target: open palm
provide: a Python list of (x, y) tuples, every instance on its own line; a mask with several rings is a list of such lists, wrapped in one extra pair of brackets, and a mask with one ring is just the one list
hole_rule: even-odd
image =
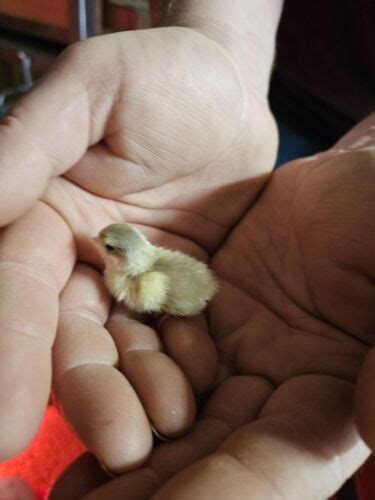
[[(212, 264), (221, 281), (221, 290), (209, 310), (209, 326), (219, 353), (221, 381), (203, 408), (193, 429), (183, 438), (158, 446), (143, 468), (111, 481), (89, 494), (86, 498), (156, 498), (161, 499), (226, 498), (328, 498), (363, 462), (370, 453), (359, 437), (353, 421), (353, 394), (360, 366), (373, 341), (375, 316), (373, 308), (374, 244), (372, 223), (375, 213), (373, 151), (367, 148), (361, 151), (331, 151), (314, 159), (293, 162), (274, 174), (256, 201), (235, 228), (213, 259)], [(103, 480), (87, 457), (82, 457), (56, 486), (56, 499), (62, 485), (72, 491), (88, 492), (95, 483)]]
[[(274, 123), (266, 101), (266, 88), (249, 91), (227, 52), (217, 43), (187, 28), (167, 28), (97, 37), (67, 50), (43, 82), (16, 107), (0, 128), (0, 182), (3, 225), (22, 213), (22, 217), (2, 230), (1, 251), (0, 422), (3, 434), (0, 446), (1, 459), (18, 453), (34, 435), (48, 399), (52, 373), (50, 352), (58, 325), (58, 335), (54, 350), (54, 376), (57, 395), (73, 425), (106, 466), (118, 472), (141, 463), (149, 453), (152, 444), (149, 420), (160, 435), (175, 436), (186, 430), (193, 421), (195, 409), (192, 387), (197, 394), (205, 391), (214, 380), (218, 359), (203, 318), (182, 324), (165, 323), (165, 344), (181, 368), (165, 354), (154, 330), (119, 308), (113, 310), (99, 273), (100, 261), (91, 239), (107, 223), (123, 221), (139, 225), (153, 242), (183, 250), (203, 259), (216, 248), (262, 186), (274, 160), (277, 139)], [(192, 366), (197, 355), (205, 359), (199, 374)], [(174, 336), (180, 340), (175, 345), (172, 332), (178, 328), (186, 333)], [(41, 200), (28, 208), (38, 195)]]

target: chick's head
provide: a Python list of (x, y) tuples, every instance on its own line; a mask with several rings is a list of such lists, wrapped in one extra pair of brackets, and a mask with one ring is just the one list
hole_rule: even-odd
[(112, 262), (125, 266), (128, 273), (136, 275), (144, 272), (148, 270), (154, 261), (154, 247), (148, 241), (141, 232), (129, 224), (117, 223), (108, 226), (101, 230), (98, 236), (105, 250), (107, 263)]

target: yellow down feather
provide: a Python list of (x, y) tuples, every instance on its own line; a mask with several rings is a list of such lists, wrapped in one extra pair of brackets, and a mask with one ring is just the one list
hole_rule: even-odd
[(124, 303), (132, 310), (143, 313), (166, 313), (178, 316), (194, 316), (201, 312), (217, 291), (217, 284), (212, 272), (205, 264), (181, 252), (151, 245), (145, 237), (136, 229), (128, 224), (113, 224), (100, 231), (99, 238), (105, 250), (105, 265), (104, 276), (107, 287), (116, 300)]

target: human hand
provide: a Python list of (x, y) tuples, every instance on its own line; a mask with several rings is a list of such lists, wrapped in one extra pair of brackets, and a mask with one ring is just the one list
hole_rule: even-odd
[[(44, 192), (48, 180), (64, 173), (68, 178), (81, 187), (101, 196), (118, 199), (126, 195), (155, 188), (168, 182), (180, 179), (207, 166), (222, 163), (233, 168), (233, 154), (241, 158), (235, 172), (227, 173), (232, 181), (267, 171), (274, 160), (277, 137), (274, 123), (268, 107), (267, 96), (268, 77), (260, 86), (258, 73), (264, 72), (257, 53), (252, 74), (245, 77), (229, 50), (201, 32), (181, 27), (171, 27), (101, 36), (73, 45), (64, 51), (53, 68), (40, 84), (14, 108), (0, 125), (0, 193), (1, 207), (0, 224), (5, 225), (23, 213)], [(244, 140), (252, 146), (243, 148)]]
[[(215, 376), (216, 355), (202, 319), (174, 336), (166, 348), (179, 363), (183, 349), (182, 370), (168, 356), (159, 352), (161, 345), (153, 330), (127, 318), (124, 311), (110, 311), (110, 302), (98, 273), (99, 259), (90, 239), (106, 224), (124, 221), (140, 225), (153, 242), (177, 248), (204, 259), (212, 252), (263, 185), (274, 160), (277, 139), (274, 123), (266, 99), (266, 86), (252, 90), (250, 81), (244, 82), (227, 49), (198, 32), (185, 28), (167, 28), (97, 37), (67, 50), (44, 81), (14, 109), (0, 129), (0, 196), (2, 225), (25, 213), (1, 232), (0, 292), (0, 394), (1, 460), (20, 452), (34, 435), (49, 397), (51, 377), (51, 349), (59, 319), (59, 337), (54, 349), (55, 383), (62, 406), (82, 438), (109, 468), (119, 471), (143, 462), (151, 448), (151, 435), (148, 417), (160, 433), (173, 436), (185, 431), (195, 417), (191, 384), (197, 394), (206, 390)], [(202, 355), (207, 362), (198, 375), (189, 354), (194, 357)], [(120, 365), (132, 385), (114, 367)], [(108, 321), (113, 338), (102, 325)], [(254, 74), (262, 60), (257, 57)], [(39, 195), (42, 199), (28, 208)], [(148, 376), (148, 385), (139, 381)]]
[[(299, 498), (323, 499), (332, 495), (349, 476), (353, 474), (369, 454), (354, 424), (354, 393), (360, 368), (374, 341), (374, 262), (375, 178), (374, 157), (375, 137), (372, 117), (340, 142), (334, 149), (314, 157), (292, 162), (276, 172), (256, 201), (235, 228), (213, 259), (213, 267), (221, 281), (221, 290), (209, 309), (209, 326), (220, 355), (222, 381), (208, 400), (192, 430), (182, 438), (156, 447), (145, 466), (94, 489), (95, 481), (105, 482), (95, 463), (86, 456), (79, 459), (57, 483), (51, 498), (58, 499), (60, 491), (68, 489), (71, 498), (104, 499), (130, 498), (136, 500), (149, 498), (162, 499)], [(360, 419), (361, 431), (368, 436), (373, 435), (372, 364), (369, 356), (358, 389), (357, 399), (364, 418)]]

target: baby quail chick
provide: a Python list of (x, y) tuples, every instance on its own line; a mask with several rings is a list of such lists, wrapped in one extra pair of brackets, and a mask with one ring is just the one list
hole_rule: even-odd
[(105, 250), (105, 265), (104, 276), (107, 287), (116, 300), (123, 302), (132, 310), (143, 313), (167, 313), (178, 316), (191, 316), (196, 315), (204, 309), (217, 290), (217, 285), (212, 273), (205, 264), (180, 252), (152, 245), (140, 231), (128, 224), (118, 224), (110, 224), (99, 233), (99, 238)]

